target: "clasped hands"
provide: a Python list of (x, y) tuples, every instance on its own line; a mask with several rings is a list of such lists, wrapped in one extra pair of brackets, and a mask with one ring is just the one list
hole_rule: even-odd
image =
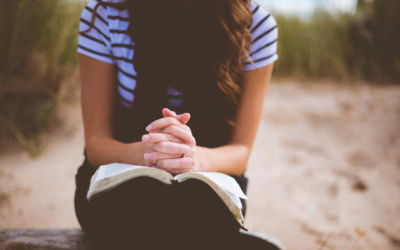
[(145, 152), (144, 157), (146, 166), (152, 167), (164, 170), (174, 175), (188, 172), (197, 171), (196, 166), (196, 143), (195, 139), (192, 135), (190, 128), (186, 124), (190, 118), (190, 114), (186, 113), (181, 115), (176, 115), (175, 112), (165, 108), (162, 112), (164, 117), (151, 123), (146, 129), (150, 133), (142, 136), (142, 140), (145, 145)]

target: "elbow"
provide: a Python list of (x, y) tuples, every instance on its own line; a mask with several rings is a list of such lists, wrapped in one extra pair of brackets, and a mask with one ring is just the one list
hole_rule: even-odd
[(250, 156), (251, 152), (251, 147), (250, 147), (246, 145), (240, 145), (239, 148), (240, 146), (241, 153), (240, 153), (243, 158), (244, 158), (246, 162), (246, 164)]
[(247, 146), (248, 145), (238, 144), (240, 145), (236, 145), (238, 149), (237, 151), (237, 155), (240, 156), (240, 160), (238, 161), (239, 165), (237, 169), (236, 167), (235, 175), (238, 176), (239, 176), (243, 175), (246, 169), (247, 165), (251, 152), (251, 147)]
[(96, 156), (96, 150), (98, 143), (97, 144), (96, 139), (95, 137), (93, 138), (87, 139), (85, 143), (85, 151), (86, 157), (90, 164), (91, 165), (96, 168), (97, 168), (102, 164), (99, 164), (99, 163)]

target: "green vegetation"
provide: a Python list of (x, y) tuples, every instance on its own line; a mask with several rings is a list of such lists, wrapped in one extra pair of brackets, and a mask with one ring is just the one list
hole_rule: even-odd
[[(76, 78), (77, 60), (76, 46), (79, 17), (86, 1), (46, 0), (0, 0), (0, 151), (17, 139), (32, 156), (38, 154), (42, 147), (42, 135), (52, 127), (57, 127), (57, 101), (62, 84), (72, 76)], [(333, 15), (323, 11), (317, 11), (310, 20), (303, 20), (296, 17), (275, 14), (279, 29), (279, 59), (276, 66), (275, 77), (282, 78), (290, 77), (294, 78), (313, 79), (330, 78), (347, 81), (363, 80), (381, 83), (400, 82), (400, 17), (400, 0), (377, 0), (371, 1), (359, 0), (359, 6), (356, 15), (344, 14)]]
[(308, 79), (332, 78), (337, 80), (352, 81), (356, 80), (373, 81), (379, 83), (400, 82), (400, 17), (400, 0), (377, 0), (371, 1), (360, 0), (356, 15), (342, 13), (333, 15), (325, 11), (316, 11), (310, 20), (304, 20), (294, 16), (286, 16), (279, 14), (275, 14), (279, 29), (279, 59), (276, 64), (275, 77), (292, 77)]
[(352, 33), (353, 47), (355, 52), (354, 54), (353, 63), (362, 69), (363, 77), (366, 79), (378, 81), (381, 80), (387, 80), (400, 83), (400, 30), (400, 1), (396, 0), (373, 0), (375, 1), (358, 0), (358, 20), (354, 23)]
[(56, 110), (56, 99), (62, 82), (76, 71), (77, 59), (76, 50), (77, 36), (73, 35), (78, 30), (79, 16), (83, 7), (82, 3), (76, 1), (36, 0), (0, 0), (0, 151), (17, 138), (31, 155), (39, 154), (42, 146), (41, 142), (42, 134), (57, 121)]
[(279, 50), (278, 48), (279, 59), (276, 64), (275, 77), (282, 77), (320, 78), (324, 77), (340, 79), (347, 79), (351, 74), (346, 59), (349, 52), (349, 38), (347, 34), (349, 33), (349, 23), (352, 17), (345, 15), (333, 16), (326, 12), (316, 12), (309, 22), (294, 16), (274, 15), (278, 24), (279, 32)]

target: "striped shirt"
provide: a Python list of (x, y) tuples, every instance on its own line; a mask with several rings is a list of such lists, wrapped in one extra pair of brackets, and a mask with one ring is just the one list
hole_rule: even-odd
[[(128, 10), (120, 10), (110, 7), (104, 7), (100, 6), (95, 14), (95, 20), (93, 28), (88, 32), (79, 34), (78, 52), (85, 55), (101, 61), (115, 65), (117, 69), (117, 89), (120, 102), (127, 108), (131, 108), (135, 98), (134, 93), (136, 86), (136, 72), (132, 60), (134, 52), (134, 44), (127, 32), (129, 24), (129, 15)], [(253, 12), (253, 22), (249, 30), (252, 35), (252, 39), (250, 51), (250, 56), (253, 62), (247, 61), (243, 70), (252, 70), (266, 66), (272, 63), (278, 59), (277, 53), (277, 44), (278, 32), (275, 20), (270, 14), (255, 3), (251, 2), (250, 10)], [(178, 109), (183, 106), (183, 99), (184, 93), (167, 86), (167, 90), (169, 104), (169, 108), (173, 110)], [(86, 31), (90, 26), (93, 10), (98, 1), (91, 1), (83, 10), (80, 21), (80, 31)], [(114, 2), (123, 1), (119, 0)]]

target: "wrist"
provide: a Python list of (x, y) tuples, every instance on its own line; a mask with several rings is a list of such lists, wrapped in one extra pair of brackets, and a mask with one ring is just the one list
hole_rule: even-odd
[(123, 153), (120, 156), (120, 162), (123, 163), (135, 165), (144, 166), (146, 165), (144, 157), (144, 143), (140, 142), (136, 142), (132, 143), (124, 144), (124, 149), (120, 151)]
[(209, 161), (207, 157), (207, 154), (210, 149), (202, 147), (197, 146), (197, 150), (196, 148), (197, 154), (197, 161), (196, 159), (197, 170), (194, 171), (207, 172), (216, 172), (216, 169), (213, 169), (211, 165), (210, 166)]

